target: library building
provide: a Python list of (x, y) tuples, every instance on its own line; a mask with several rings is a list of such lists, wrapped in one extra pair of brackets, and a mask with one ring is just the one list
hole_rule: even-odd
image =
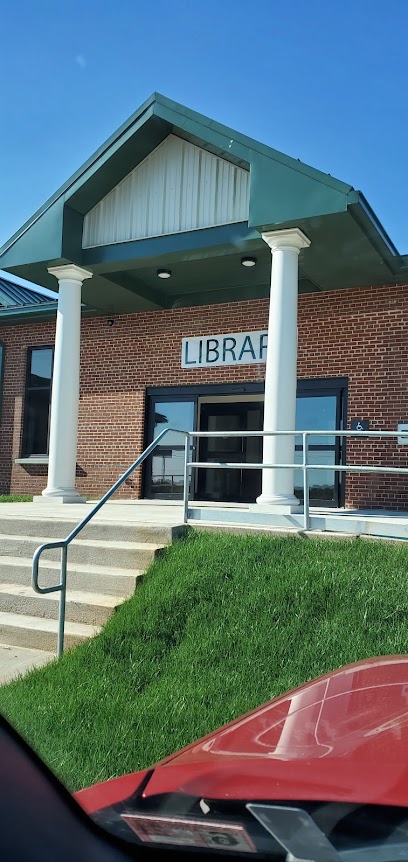
[[(408, 256), (398, 252), (361, 191), (156, 93), (0, 248), (0, 421), (0, 494), (28, 494), (65, 503), (100, 497), (163, 429), (174, 428), (119, 491), (123, 499), (182, 500), (184, 477), (184, 431), (215, 432), (210, 436), (191, 439), (191, 461), (259, 464), (259, 469), (192, 469), (189, 499), (214, 504), (254, 504), (287, 513), (303, 503), (303, 431), (321, 432), (308, 435), (308, 462), (321, 467), (309, 473), (310, 505), (320, 507), (408, 511), (408, 475), (400, 473), (347, 472), (333, 469), (340, 464), (408, 468), (408, 437), (397, 436), (408, 430)], [(292, 469), (262, 469), (262, 464), (292, 465)], [(393, 432), (395, 436), (364, 436), (372, 432)], [(54, 291), (52, 296), (38, 292), (38, 286)]]

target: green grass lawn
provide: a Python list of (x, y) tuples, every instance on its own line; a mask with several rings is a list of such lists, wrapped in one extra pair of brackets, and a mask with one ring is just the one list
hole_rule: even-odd
[(72, 790), (145, 766), (277, 694), (344, 663), (375, 655), (408, 652), (407, 545), (351, 540), (314, 540), (190, 532), (188, 537), (172, 546), (151, 567), (134, 596), (121, 606), (97, 638), (64, 655), (62, 660), (0, 689), (0, 708)]
[(26, 502), (33, 502), (33, 495), (0, 495), (0, 503)]

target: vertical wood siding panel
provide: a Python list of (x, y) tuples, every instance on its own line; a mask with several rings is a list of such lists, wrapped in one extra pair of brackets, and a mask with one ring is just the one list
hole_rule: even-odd
[(85, 216), (83, 232), (83, 247), (119, 242), (247, 220), (249, 203), (249, 172), (174, 135), (170, 135), (160, 145)]

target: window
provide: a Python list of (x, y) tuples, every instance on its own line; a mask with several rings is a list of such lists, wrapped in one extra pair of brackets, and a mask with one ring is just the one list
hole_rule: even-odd
[(48, 454), (49, 418), (51, 395), (51, 386), (54, 348), (46, 347), (40, 348), (29, 348), (28, 354), (25, 401), (22, 454), (24, 458), (33, 455), (44, 455)]
[(4, 345), (0, 340), (0, 422), (2, 415), (3, 391), (4, 367)]
[[(148, 478), (149, 484), (149, 496), (158, 499), (182, 499), (184, 483), (184, 457), (185, 439), (182, 434), (170, 432), (163, 438), (163, 445), (158, 445), (149, 460), (151, 465), (151, 472)], [(152, 437), (156, 437), (166, 428), (173, 428), (188, 430), (192, 430), (194, 425), (195, 404), (194, 399), (180, 399), (170, 400), (155, 398), (154, 402), (153, 411), (150, 418)]]

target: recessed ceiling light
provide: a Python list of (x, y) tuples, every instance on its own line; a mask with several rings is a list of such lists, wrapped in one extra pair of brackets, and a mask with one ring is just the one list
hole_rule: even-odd
[(258, 260), (254, 257), (245, 257), (241, 258), (241, 264), (246, 267), (252, 267), (256, 265), (257, 261)]
[(164, 269), (160, 269), (158, 270), (157, 271), (157, 276), (162, 279), (166, 279), (170, 278), (172, 274), (170, 270)]

